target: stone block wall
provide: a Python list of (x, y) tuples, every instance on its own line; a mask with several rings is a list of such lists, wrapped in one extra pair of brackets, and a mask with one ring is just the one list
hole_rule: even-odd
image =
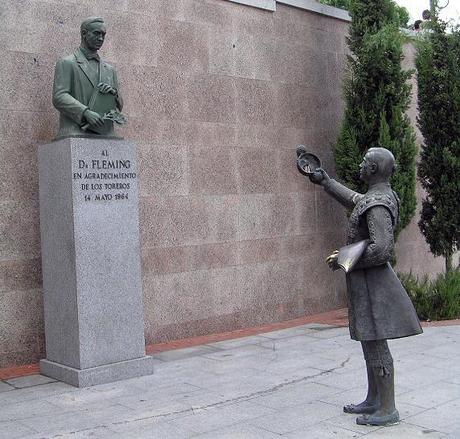
[[(130, 124), (119, 133), (138, 144), (140, 172), (140, 218), (146, 341), (152, 343), (273, 322), (345, 306), (343, 275), (330, 274), (323, 259), (344, 241), (345, 214), (343, 210), (302, 178), (295, 169), (295, 146), (303, 142), (323, 158), (324, 166), (334, 174), (331, 144), (336, 138), (343, 109), (341, 97), (341, 79), (345, 62), (347, 22), (282, 4), (273, 12), (222, 0), (4, 0), (0, 3), (1, 28), (0, 33), (0, 170), (0, 367), (32, 362), (44, 356), (38, 201), (37, 144), (49, 142), (57, 131), (58, 116), (50, 101), (55, 60), (78, 47), (80, 21), (90, 15), (103, 15), (109, 28), (101, 56), (117, 68)], [(416, 233), (410, 238), (418, 242), (422, 239)], [(430, 259), (425, 259), (427, 270), (431, 270)]]

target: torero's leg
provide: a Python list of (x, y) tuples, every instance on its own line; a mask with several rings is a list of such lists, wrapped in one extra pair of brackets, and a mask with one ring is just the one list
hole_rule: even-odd
[(368, 388), (367, 395), (364, 401), (358, 404), (349, 404), (344, 406), (342, 410), (346, 413), (361, 414), (370, 414), (375, 412), (378, 408), (378, 402), (377, 385), (375, 379), (374, 372), (373, 368), (369, 364), (369, 358), (367, 344), (369, 342), (361, 342), (362, 347), (366, 364), (368, 384)]
[(361, 425), (375, 425), (379, 426), (395, 424), (399, 421), (399, 414), (395, 407), (394, 392), (394, 371), (393, 360), (386, 340), (376, 340), (368, 343), (369, 364), (373, 370), (377, 388), (378, 400), (378, 408), (373, 414), (365, 414), (357, 418), (356, 422)]

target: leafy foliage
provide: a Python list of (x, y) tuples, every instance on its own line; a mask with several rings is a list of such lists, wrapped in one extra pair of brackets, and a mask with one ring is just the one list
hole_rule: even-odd
[(419, 43), (417, 57), (419, 114), (418, 123), (424, 138), (418, 174), (427, 195), (423, 201), (421, 218), (419, 225), (433, 253), (446, 259), (446, 269), (451, 270), (451, 258), (455, 251), (459, 249), (460, 237), (460, 32), (456, 30), (450, 34), (446, 32), (446, 24), (440, 21), (434, 21), (431, 26), (431, 32), (425, 34)]
[(430, 281), (426, 275), (421, 280), (411, 274), (398, 274), (415, 307), (419, 318), (423, 320), (432, 320), (455, 319), (460, 318), (460, 270), (453, 270), (447, 273), (439, 275), (434, 281)]
[(415, 158), (416, 154), (415, 135), (406, 112), (409, 105), (411, 88), (408, 82), (412, 73), (401, 69), (403, 37), (399, 31), (399, 9), (392, 0), (349, 0), (349, 10), (352, 20), (347, 42), (352, 53), (347, 59), (347, 73), (344, 83), (344, 94), (346, 105), (344, 118), (338, 140), (334, 151), (337, 171), (339, 175), (352, 189), (365, 192), (365, 184), (359, 180), (359, 164), (368, 148), (382, 146), (392, 151), (397, 161), (397, 170), (392, 181), (393, 188), (398, 194), (401, 200), (401, 220), (397, 233), (409, 223), (415, 212), (416, 203), (415, 192)]
[[(395, 10), (397, 13), (397, 22), (400, 27), (407, 27), (410, 17), (408, 10), (404, 7), (395, 5)], [(317, 0), (321, 3), (347, 10), (351, 9), (350, 8), (350, 4), (352, 0)]]

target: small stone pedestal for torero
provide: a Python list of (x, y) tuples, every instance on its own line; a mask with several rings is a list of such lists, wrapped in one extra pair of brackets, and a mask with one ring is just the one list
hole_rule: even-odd
[(135, 145), (116, 139), (70, 137), (39, 146), (40, 206), (46, 348), (46, 359), (40, 362), (41, 373), (79, 387), (90, 386), (153, 373), (153, 359), (145, 355), (144, 326), (141, 281), (138, 210), (137, 162)]

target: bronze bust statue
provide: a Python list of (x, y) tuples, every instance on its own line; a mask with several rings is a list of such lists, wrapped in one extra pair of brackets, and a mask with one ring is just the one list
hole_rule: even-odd
[[(362, 414), (356, 420), (357, 424), (384, 426), (399, 422), (399, 414), (395, 406), (394, 395), (394, 373), (393, 360), (386, 340), (416, 335), (422, 332), (418, 318), (410, 299), (389, 263), (394, 249), (394, 231), (399, 215), (399, 200), (396, 194), (391, 188), (389, 181), (395, 169), (395, 160), (393, 154), (385, 148), (372, 148), (368, 150), (360, 166), (360, 178), (368, 184), (368, 190), (366, 194), (354, 192), (328, 176), (321, 167), (310, 166), (311, 160), (302, 148), (297, 150), (299, 171), (308, 176), (312, 182), (322, 186), (326, 192), (347, 208), (352, 210), (349, 220), (347, 236), (348, 246), (333, 252), (326, 260), (332, 271), (343, 267), (346, 272), (350, 337), (361, 342), (367, 368), (368, 390), (366, 399), (358, 405), (351, 404), (344, 407), (346, 413)], [(351, 263), (349, 258), (341, 263), (342, 254), (346, 253), (356, 260)]]
[(99, 17), (90, 17), (82, 22), (80, 29), (81, 37), (81, 45), (74, 53), (59, 60), (56, 64), (53, 89), (53, 104), (60, 113), (60, 125), (58, 137), (79, 136), (114, 136), (113, 122), (124, 123), (124, 118), (120, 112), (123, 106), (116, 73), (113, 67), (101, 60), (97, 52), (102, 47), (106, 33), (106, 27), (103, 19)]

